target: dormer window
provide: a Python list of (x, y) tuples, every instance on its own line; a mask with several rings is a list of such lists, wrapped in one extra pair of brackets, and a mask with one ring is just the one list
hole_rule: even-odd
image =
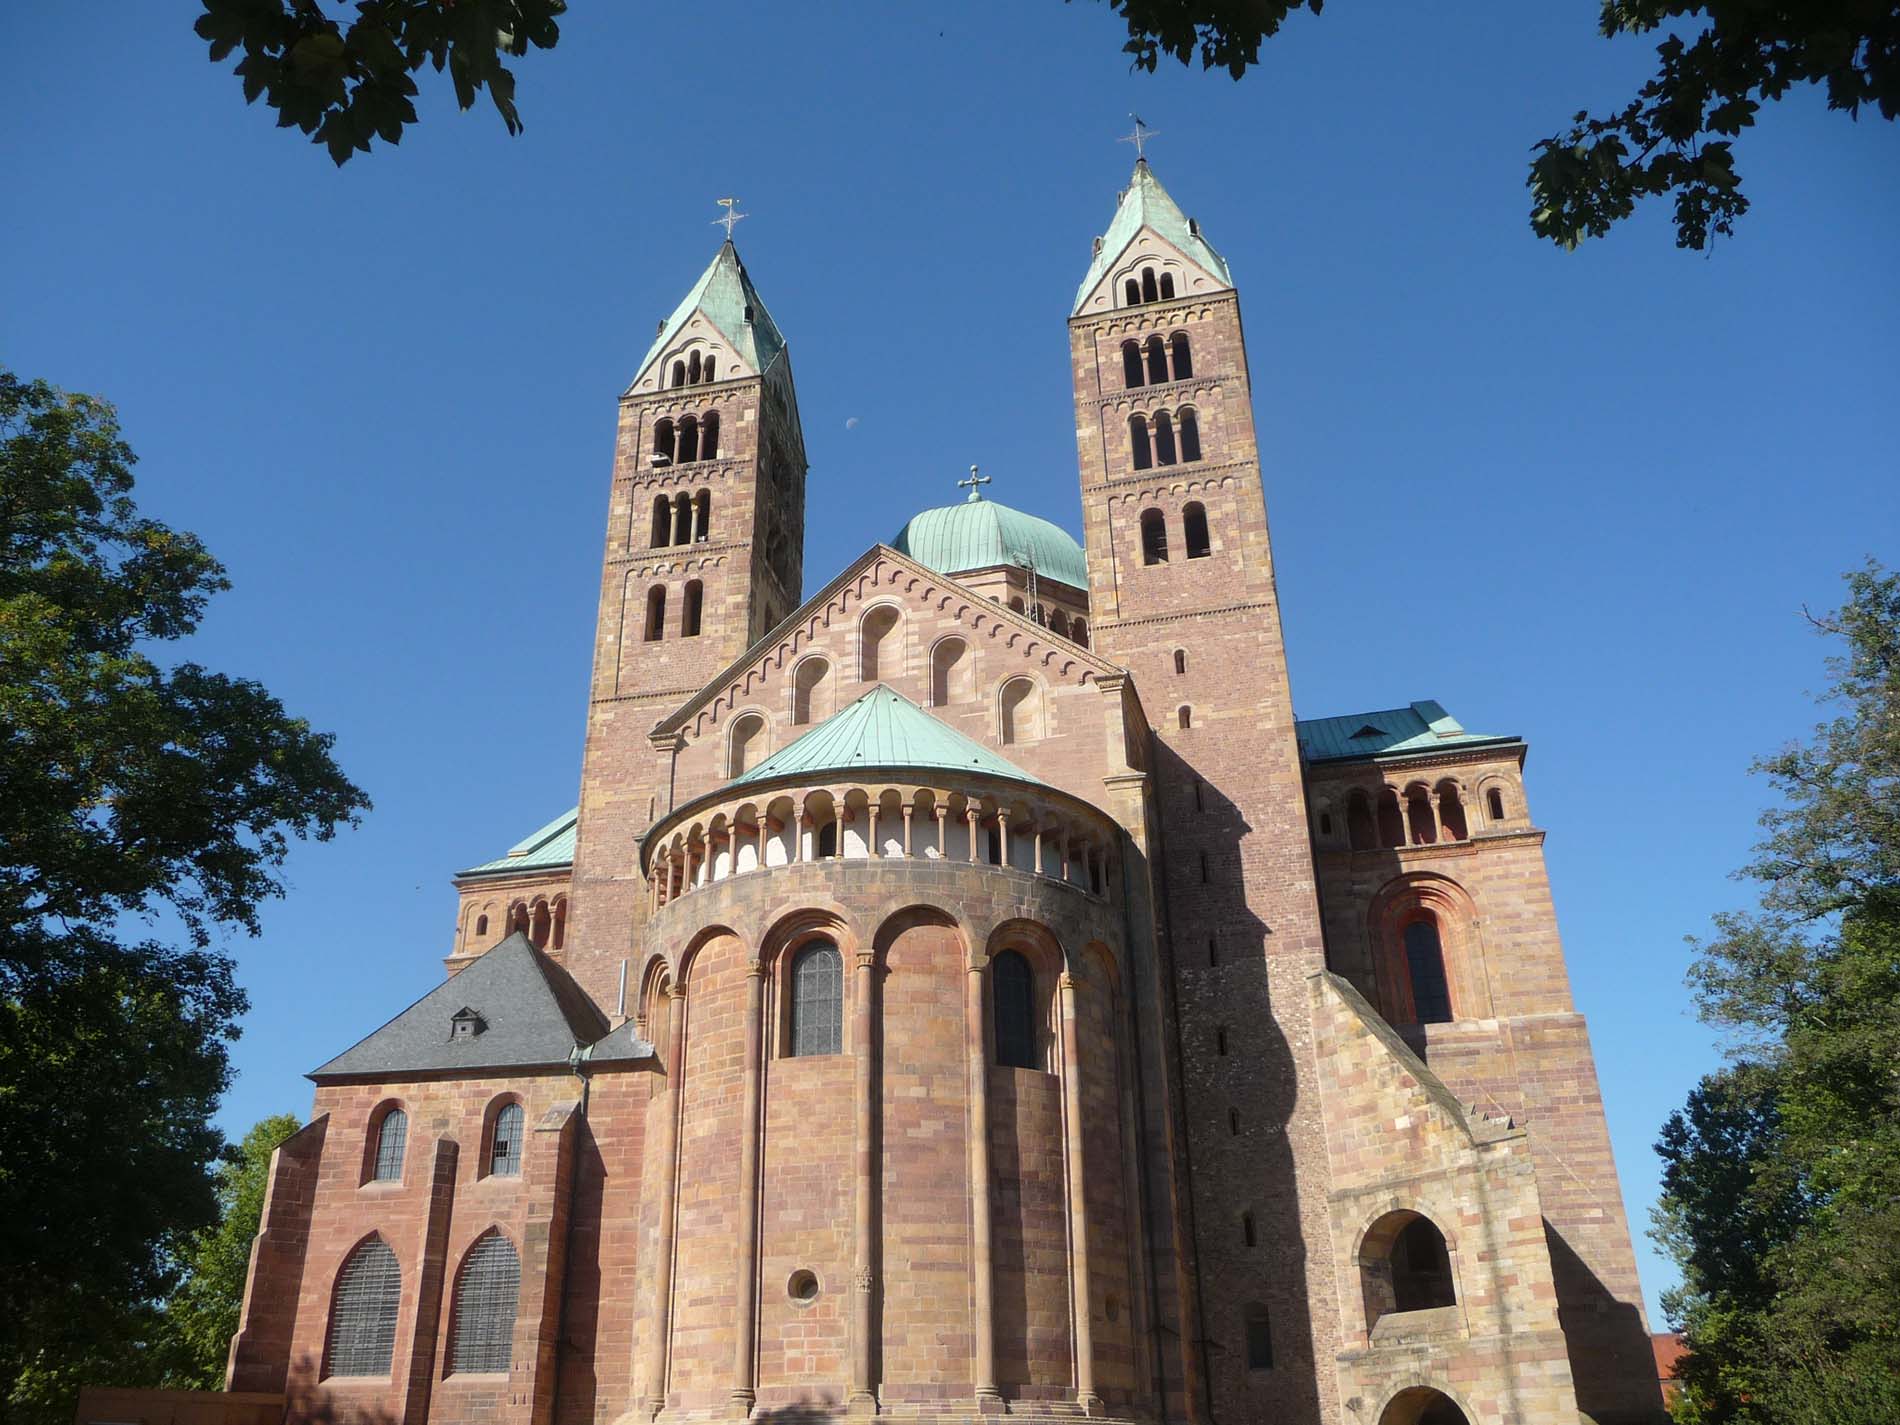
[(451, 1016), (451, 1025), (450, 1036), (452, 1040), (472, 1039), (485, 1031), (488, 1026), (484, 1016), (468, 1007), (464, 1007)]
[(1355, 740), (1381, 737), (1385, 735), (1382, 730), (1368, 723), (1351, 736)]

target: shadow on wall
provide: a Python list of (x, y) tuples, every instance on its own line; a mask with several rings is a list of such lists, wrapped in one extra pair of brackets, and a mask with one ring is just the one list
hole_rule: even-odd
[(334, 1401), (319, 1381), (316, 1362), (306, 1354), (292, 1363), (286, 1384), (284, 1418), (288, 1425), (396, 1425), (397, 1416), (388, 1409)]
[(559, 1420), (593, 1421), (598, 1384), (595, 1364), (603, 1286), (600, 1248), (604, 1210), (606, 1167), (587, 1116), (575, 1120), (573, 1183), (563, 1285), (562, 1334), (557, 1344)]
[(1666, 1418), (1649, 1337), (1635, 1304), (1616, 1299), (1547, 1219), (1544, 1224), (1557, 1295), (1559, 1321), (1565, 1336), (1579, 1409), (1601, 1425), (1651, 1425)]
[(1307, 1253), (1298, 1201), (1298, 1180), (1287, 1126), (1298, 1098), (1294, 1055), (1274, 1016), (1268, 961), (1274, 950), (1274, 928), (1254, 914), (1240, 870), (1239, 846), (1251, 829), (1235, 802), (1165, 742), (1151, 742), (1167, 840), (1156, 843), (1173, 963), (1184, 1140), (1176, 1145), (1177, 1166), (1188, 1185), (1189, 1228), (1197, 1261), (1200, 1329), (1214, 1419), (1320, 1418), (1319, 1363), (1313, 1360), (1313, 1307), (1307, 1296)]

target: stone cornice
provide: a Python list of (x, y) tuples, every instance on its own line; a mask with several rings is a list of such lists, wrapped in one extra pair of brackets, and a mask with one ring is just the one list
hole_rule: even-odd
[(1183, 621), (1189, 619), (1272, 608), (1272, 601), (1259, 601), (1134, 619), (1097, 622), (1090, 636), (1094, 639), (1104, 628), (1126, 628)]
[(1218, 478), (1225, 474), (1257, 472), (1257, 461), (1236, 461), (1216, 462), (1204, 461), (1195, 463), (1179, 463), (1169, 466), (1158, 466), (1146, 471), (1084, 487), (1085, 494), (1128, 487), (1168, 482), (1182, 478)]

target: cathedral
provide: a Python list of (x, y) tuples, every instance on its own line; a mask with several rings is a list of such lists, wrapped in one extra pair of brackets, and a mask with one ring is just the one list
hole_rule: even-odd
[(1587, 1026), (1573, 1004), (1519, 737), (1470, 731), (1436, 700), (1299, 721), (1293, 713), (1239, 297), (1229, 265), (1140, 159), (1076, 290), (1068, 320), (1082, 537), (987, 494), (980, 476), (808, 590), (803, 561), (807, 465), (790, 349), (730, 237), (669, 316), (619, 399), (579, 804), (454, 880), (459, 903), (442, 985), (315, 1071), (311, 1121), (276, 1152), (219, 1418), (578, 1425), (867, 1419), (1196, 1422), (1200, 1425), (1625, 1425), (1662, 1412)]

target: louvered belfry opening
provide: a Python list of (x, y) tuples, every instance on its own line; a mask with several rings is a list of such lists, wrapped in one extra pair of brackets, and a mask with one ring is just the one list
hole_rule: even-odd
[(382, 1376), (390, 1373), (401, 1292), (400, 1268), (392, 1250), (379, 1237), (371, 1237), (358, 1247), (340, 1272), (333, 1298), (324, 1375), (329, 1376)]
[(464, 1261), (457, 1285), (450, 1355), (450, 1373), (506, 1372), (511, 1368), (513, 1336), (520, 1286), (520, 1262), (512, 1242), (495, 1231), (480, 1239)]

